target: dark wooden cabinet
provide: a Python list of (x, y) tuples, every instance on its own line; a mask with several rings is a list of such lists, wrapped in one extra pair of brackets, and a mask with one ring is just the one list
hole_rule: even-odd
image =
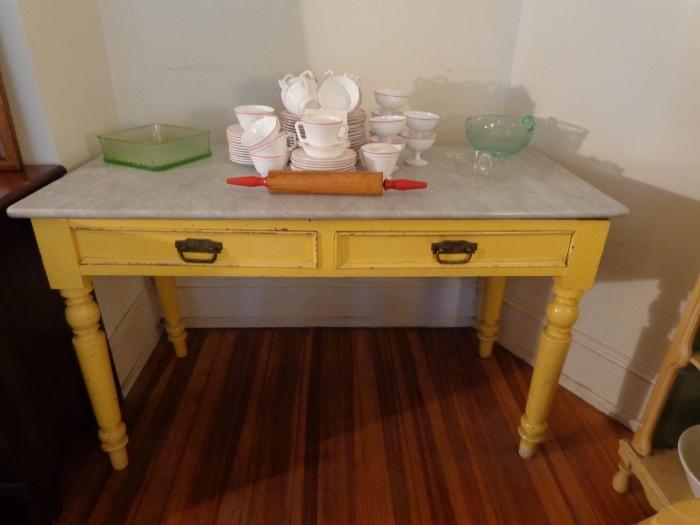
[(71, 343), (71, 333), (64, 320), (63, 302), (58, 294), (49, 288), (29, 221), (8, 218), (6, 208), (12, 203), (63, 175), (66, 170), (59, 166), (26, 166), (22, 172), (0, 173), (0, 525), (39, 524), (51, 523), (60, 510), (60, 480), (63, 464), (76, 439), (91, 423), (91, 412)]

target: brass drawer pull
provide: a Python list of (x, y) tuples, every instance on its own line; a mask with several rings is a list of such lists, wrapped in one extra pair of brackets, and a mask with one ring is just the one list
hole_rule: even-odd
[[(187, 239), (175, 241), (175, 246), (182, 260), (189, 263), (199, 263), (210, 264), (216, 261), (223, 248), (223, 244), (221, 242), (205, 239), (187, 238)], [(199, 253), (210, 254), (209, 258), (197, 258), (189, 257), (186, 253)]]
[[(457, 241), (447, 240), (431, 244), (431, 249), (437, 260), (441, 264), (464, 264), (468, 263), (477, 249), (478, 245), (479, 244), (468, 241), (461, 240)], [(445, 255), (451, 255), (453, 254), (461, 254), (465, 256), (455, 260), (446, 259), (442, 257)]]

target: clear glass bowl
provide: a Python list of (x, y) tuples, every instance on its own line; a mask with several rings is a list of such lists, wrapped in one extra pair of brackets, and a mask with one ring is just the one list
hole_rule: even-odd
[(535, 125), (535, 119), (531, 116), (487, 115), (478, 115), (467, 119), (465, 125), (466, 135), (471, 145), (477, 152), (490, 154), (493, 158), (504, 159), (524, 149), (529, 143), (534, 133)]
[(156, 171), (160, 171), (202, 158), (211, 155), (209, 136), (210, 131), (186, 127), (156, 123), (127, 130), (102, 135), (98, 137), (102, 148), (104, 159), (107, 162)]

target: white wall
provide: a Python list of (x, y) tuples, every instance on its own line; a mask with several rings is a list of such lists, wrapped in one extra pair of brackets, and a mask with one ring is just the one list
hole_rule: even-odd
[(277, 80), (289, 71), (296, 74), (309, 67), (320, 75), (328, 68), (361, 75), (365, 109), (376, 106), (370, 92), (375, 87), (402, 87), (414, 89), (410, 105), (442, 114), (439, 132), (442, 141), (463, 141), (463, 115), (475, 111), (501, 111), (504, 107), (520, 9), (520, 0), (446, 0), (433, 10), (422, 2), (393, 0), (344, 2), (324, 0), (215, 1), (199, 3), (184, 0), (120, 1), (100, 0), (102, 18), (121, 125), (129, 126), (156, 120), (169, 120), (211, 129), (214, 141), (225, 142), (224, 128), (233, 121), (233, 106), (246, 103), (264, 103), (281, 107)]
[(380, 87), (397, 87), (413, 90), (409, 105), (416, 109), (436, 112), (441, 115), (437, 139), (444, 143), (465, 143), (464, 120), (467, 114), (503, 111), (508, 93), (508, 84), (520, 12), (520, 0), (444, 0), (433, 4), (415, 0), (397, 1), (355, 0), (350, 5), (344, 2), (323, 0), (301, 0), (302, 18), (309, 67), (320, 74), (331, 66), (338, 72), (351, 72), (361, 76), (364, 108), (369, 111), (377, 106), (371, 90)]
[[(159, 120), (211, 129), (213, 142), (225, 141), (225, 127), (234, 121), (232, 107), (246, 103), (263, 103), (281, 107), (277, 80), (289, 72), (297, 74), (308, 67), (320, 75), (328, 68), (361, 75), (365, 108), (370, 111), (375, 105), (370, 91), (376, 87), (412, 87), (414, 107), (438, 112), (443, 117), (438, 131), (442, 142), (463, 142), (463, 114), (473, 112), (504, 110), (520, 6), (520, 1), (452, 0), (441, 3), (440, 9), (427, 9), (424, 3), (394, 0), (381, 2), (360, 1), (351, 3), (315, 0), (271, 0), (266, 2), (224, 1), (193, 3), (185, 0), (151, 1), (126, 0), (118, 2), (102, 0), (100, 5), (120, 124), (131, 126)], [(362, 278), (340, 285), (331, 281), (303, 280), (278, 281), (262, 279), (251, 281), (181, 281), (179, 286), (186, 321), (190, 326), (317, 324), (418, 324), (451, 325), (470, 324), (474, 311), (474, 282), (467, 280), (456, 281), (459, 292), (417, 279), (405, 279), (391, 285)], [(434, 302), (423, 301), (397, 316), (395, 305), (428, 294)], [(250, 312), (251, 293), (270, 308)], [(460, 293), (466, 308), (453, 309), (455, 293)], [(295, 295), (294, 312), (287, 299), (292, 289)]]
[[(533, 113), (540, 119), (533, 144), (630, 208), (630, 215), (613, 223), (597, 284), (583, 299), (569, 362), (565, 369), (568, 385), (593, 403), (634, 425), (679, 316), (679, 310), (700, 270), (700, 178), (700, 157), (696, 154), (700, 128), (700, 3), (688, 0), (653, 1), (625, 0), (614, 2), (601, 0), (524, 0), (511, 76), (512, 93), (509, 110), (519, 113)], [(513, 281), (508, 288), (502, 341), (519, 354), (530, 357), (549, 291), (549, 282)]]

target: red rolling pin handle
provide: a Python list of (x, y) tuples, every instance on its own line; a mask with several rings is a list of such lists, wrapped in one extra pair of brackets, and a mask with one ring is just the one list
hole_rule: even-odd
[(391, 179), (387, 179), (383, 181), (383, 188), (386, 190), (392, 189), (397, 190), (406, 190), (423, 189), (427, 188), (427, 182), (414, 180), (398, 179), (397, 180)]
[(237, 185), (250, 187), (265, 186), (267, 185), (267, 177), (250, 176), (245, 177), (231, 177), (226, 180), (227, 184), (232, 185)]

